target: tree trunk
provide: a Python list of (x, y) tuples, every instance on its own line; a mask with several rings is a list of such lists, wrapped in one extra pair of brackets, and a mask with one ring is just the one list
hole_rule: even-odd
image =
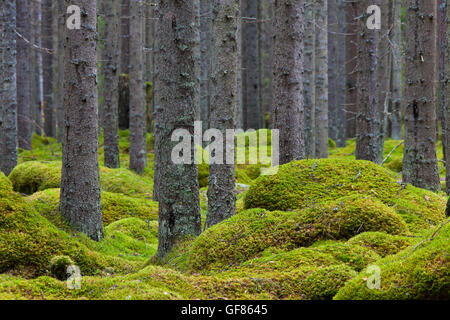
[(440, 91), (441, 97), (440, 101), (443, 112), (443, 141), (446, 163), (446, 193), (450, 195), (450, 2), (447, 0), (441, 0), (441, 4), (439, 8), (441, 20), (440, 19), (441, 29), (441, 36), (444, 40), (440, 46), (440, 59), (441, 63), (440, 67), (441, 79), (440, 83), (441, 85)]
[(3, 50), (2, 73), (0, 74), (1, 80), (3, 86), (1, 103), (3, 108), (3, 117), (0, 129), (0, 135), (3, 140), (1, 154), (1, 171), (8, 176), (17, 163), (17, 101), (16, 78), (16, 63), (17, 61), (16, 46), (16, 0), (4, 0), (2, 8), (4, 15), (4, 21), (2, 28), (1, 46)]
[(158, 104), (155, 111), (155, 162), (158, 168), (155, 173), (155, 185), (158, 189), (157, 196), (159, 203), (159, 237), (157, 257), (162, 260), (171, 250), (176, 240), (186, 235), (199, 235), (201, 231), (201, 219), (199, 202), (198, 167), (194, 162), (194, 146), (191, 142), (190, 155), (190, 162), (186, 164), (175, 164), (171, 158), (173, 148), (179, 143), (171, 140), (172, 134), (177, 129), (186, 129), (192, 138), (197, 110), (193, 103), (199, 89), (196, 79), (194, 50), (195, 44), (195, 18), (194, 3), (186, 1), (168, 0), (159, 2), (156, 38), (156, 45), (159, 49), (156, 58), (157, 77), (156, 82)]
[(305, 158), (305, 143), (303, 130), (304, 124), (303, 82), (304, 30), (303, 20), (304, 16), (304, 1), (298, 1), (294, 2), (283, 0), (276, 0), (274, 3), (274, 22), (273, 26), (274, 34), (274, 45), (273, 86), (274, 101), (272, 114), (273, 120), (273, 129), (280, 129), (280, 164), (284, 164), (296, 160)]
[(57, 19), (58, 32), (57, 37), (58, 42), (57, 45), (57, 64), (58, 62), (57, 68), (58, 72), (57, 79), (56, 106), (57, 132), (57, 138), (60, 143), (63, 137), (64, 117), (64, 112), (63, 107), (64, 103), (63, 99), (64, 99), (63, 95), (64, 73), (64, 37), (66, 26), (66, 22), (64, 16), (66, 8), (64, 5), (64, 0), (58, 0), (57, 6), (57, 10), (58, 14)]
[[(54, 54), (47, 52), (43, 52), (43, 76), (44, 118), (44, 132), (47, 137), (56, 137), (56, 131), (54, 118), (53, 99), (53, 62)], [(52, 0), (43, 0), (42, 5), (42, 43), (43, 47), (53, 51), (53, 23)]]
[(402, 66), (404, 62), (402, 56), (402, 38), (401, 15), (401, 1), (392, 1), (393, 26), (392, 35), (392, 84), (391, 82), (392, 90), (392, 100), (391, 123), (391, 137), (398, 140), (402, 139), (402, 105), (403, 95), (402, 72)]
[(304, 110), (305, 114), (304, 118), (305, 136), (305, 146), (306, 156), (309, 158), (315, 158), (316, 150), (315, 146), (316, 144), (315, 119), (315, 87), (314, 83), (315, 75), (315, 49), (316, 45), (315, 20), (315, 6), (314, 2), (304, 2), (305, 6), (304, 19), (305, 30), (304, 49)]
[(66, 6), (73, 5), (79, 6), (81, 10), (81, 30), (66, 29), (64, 48), (64, 68), (65, 73), (64, 82), (64, 121), (63, 152), (61, 182), (60, 209), (62, 214), (75, 229), (86, 234), (95, 241), (99, 241), (103, 238), (102, 215), (101, 210), (98, 153), (98, 95), (97, 82), (96, 29), (97, 23), (96, 2), (88, 0), (65, 0)]
[[(347, 14), (346, 19), (347, 26), (346, 47), (346, 63), (347, 85), (346, 105), (347, 127), (347, 138), (354, 138), (356, 135), (356, 118), (358, 106), (357, 103), (358, 95), (357, 81), (358, 75), (357, 71), (358, 43), (358, 24), (357, 20), (358, 14), (358, 2), (354, 1), (346, 1), (346, 10)], [(368, 7), (365, 7), (364, 10)]]
[[(218, 130), (222, 133), (223, 141), (224, 159), (225, 157), (225, 151), (232, 154), (232, 159), (234, 160), (235, 151), (234, 148), (230, 150), (226, 148), (227, 141), (226, 136), (226, 129), (234, 129), (235, 109), (237, 77), (237, 43), (238, 21), (240, 18), (239, 0), (213, 0), (212, 4), (213, 12), (213, 36), (214, 42), (212, 47), (213, 59), (213, 65), (212, 86), (214, 87), (212, 101), (214, 108), (211, 109), (211, 127)], [(210, 163), (209, 172), (208, 205), (208, 212), (205, 224), (209, 227), (231, 217), (235, 214), (236, 201), (235, 186), (235, 165), (233, 161), (233, 164), (225, 163)]]
[(316, 0), (316, 45), (315, 64), (316, 68), (315, 77), (315, 87), (316, 129), (316, 158), (328, 158), (328, 53), (327, 12), (327, 1), (323, 0)]
[[(43, 76), (42, 71), (42, 53), (40, 49), (32, 48), (31, 55), (32, 78), (31, 85), (31, 113), (33, 120), (33, 129), (38, 136), (42, 135), (42, 110), (43, 96), (42, 89), (43, 84), (42, 79)], [(32, 42), (38, 47), (42, 47), (41, 36), (41, 30), (42, 20), (41, 7), (42, 5), (41, 0), (37, 0), (30, 3), (32, 14)]]
[(120, 65), (121, 69), (121, 73), (129, 74), (130, 70), (130, 30), (131, 32), (130, 25), (130, 0), (118, 0), (121, 2), (120, 19), (121, 17), (120, 31), (121, 47), (120, 51), (121, 55)]
[(403, 182), (412, 184), (417, 187), (436, 191), (440, 191), (440, 181), (436, 153), (436, 118), (435, 87), (436, 37), (437, 9), (435, 1), (407, 0), (406, 27), (407, 32), (406, 51), (405, 96), (406, 102), (405, 125), (405, 143), (403, 165)]
[[(241, 13), (241, 17), (238, 21), (237, 46), (237, 55), (238, 59), (237, 64), (237, 77), (236, 100), (236, 107), (235, 128), (239, 129), (244, 128), (244, 120), (243, 97), (243, 67), (243, 58), (242, 51), (243, 47), (242, 38), (242, 15)], [(240, 12), (242, 13), (242, 0), (239, 0), (239, 4)]]
[(261, 107), (258, 100), (259, 82), (258, 63), (259, 59), (258, 54), (257, 1), (251, 0), (244, 0), (243, 5), (245, 9), (243, 12), (243, 40), (245, 44), (243, 53), (244, 65), (244, 73), (245, 81), (243, 87), (243, 93), (245, 97), (244, 103), (245, 121), (244, 125), (246, 129), (259, 129), (260, 127), (262, 115)]
[[(154, 40), (154, 27), (155, 25), (153, 17), (154, 17), (154, 6), (149, 3), (145, 2), (145, 19), (144, 23), (145, 27), (145, 60), (145, 73), (144, 80), (151, 83), (150, 93), (148, 89), (146, 91), (147, 127), (147, 132), (152, 133), (153, 131), (153, 108), (154, 104), (153, 100), (154, 78), (153, 72)], [(148, 83), (146, 83), (146, 88), (148, 88)]]
[(357, 83), (358, 95), (358, 111), (356, 119), (356, 150), (355, 155), (357, 160), (366, 160), (378, 163), (378, 149), (379, 119), (377, 109), (377, 47), (378, 43), (377, 30), (372, 30), (368, 29), (366, 23), (368, 16), (366, 12), (367, 8), (374, 2), (370, 0), (364, 0), (359, 2), (358, 8), (359, 10), (358, 46), (359, 50), (358, 59), (358, 79)]
[(212, 14), (211, 7), (211, 0), (200, 0), (200, 52), (201, 56), (200, 65), (200, 117), (202, 124), (203, 132), (209, 128), (209, 118), (211, 101), (210, 76), (212, 71), (211, 66), (211, 57), (212, 51), (211, 45), (212, 41), (211, 34), (212, 30), (211, 15)]
[(143, 0), (131, 1), (130, 10), (130, 52), (134, 53), (130, 57), (130, 169), (139, 173), (143, 172), (147, 162), (146, 133), (146, 111), (144, 94), (143, 67), (143, 57), (142, 34), (140, 26), (143, 15)]
[(328, 8), (327, 12), (328, 18), (327, 30), (328, 32), (328, 104), (329, 126), (329, 137), (335, 141), (337, 140), (337, 120), (338, 116), (337, 101), (337, 31), (336, 27), (337, 21), (337, 0), (328, 0)]
[(347, 119), (345, 109), (346, 111), (346, 94), (347, 88), (346, 86), (347, 82), (346, 65), (347, 61), (346, 50), (346, 29), (347, 27), (345, 23), (346, 15), (346, 9), (345, 0), (338, 0), (337, 17), (337, 33), (338, 31), (337, 40), (337, 66), (336, 111), (336, 143), (337, 147), (345, 147), (347, 134), (346, 133)]
[(104, 166), (111, 168), (120, 168), (120, 163), (119, 157), (118, 130), (119, 126), (118, 121), (119, 80), (120, 60), (120, 42), (119, 23), (120, 21), (118, 12), (119, 8), (115, 0), (103, 0), (105, 23), (104, 28), (105, 40), (102, 60), (104, 65), (104, 86), (103, 91), (104, 95), (103, 108), (104, 148)]
[(18, 135), (18, 146), (23, 149), (27, 150), (31, 150), (31, 97), (31, 86), (30, 63), (30, 48), (23, 38), (29, 40), (31, 37), (31, 29), (29, 8), (26, 0), (17, 0), (16, 5), (17, 15), (16, 20), (18, 33), (22, 36), (17, 36), (17, 80), (17, 89)]

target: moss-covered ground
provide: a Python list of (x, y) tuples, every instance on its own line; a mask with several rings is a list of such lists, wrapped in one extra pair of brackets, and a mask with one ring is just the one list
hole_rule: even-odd
[[(103, 145), (100, 136), (100, 165), (104, 239), (98, 243), (73, 230), (59, 214), (59, 189), (61, 165), (61, 145), (51, 138), (33, 136), (33, 151), (19, 151), (19, 166), (7, 177), (0, 173), (0, 299), (302, 299), (450, 299), (449, 223), (445, 215), (446, 196), (401, 184), (401, 163), (403, 148), (400, 141), (386, 140), (385, 157), (397, 147), (382, 166), (354, 159), (355, 141), (348, 141), (346, 148), (338, 148), (330, 141), (330, 159), (297, 161), (280, 167), (275, 175), (261, 175), (261, 170), (268, 166), (260, 163), (239, 163), (236, 170), (237, 215), (204, 231), (199, 237), (180, 239), (171, 252), (162, 262), (153, 260), (158, 244), (158, 203), (153, 201), (153, 138), (148, 134), (148, 167), (141, 176), (128, 170), (129, 131), (120, 131), (121, 169), (103, 168)], [(202, 164), (199, 168), (200, 195), (203, 221), (207, 210), (208, 165)], [(80, 289), (70, 289), (65, 279), (69, 276), (66, 271), (71, 264), (80, 268)], [(369, 288), (374, 276), (373, 270), (379, 270), (380, 286)], [(259, 151), (258, 146), (249, 144), (250, 151), (241, 150), (245, 156)]]

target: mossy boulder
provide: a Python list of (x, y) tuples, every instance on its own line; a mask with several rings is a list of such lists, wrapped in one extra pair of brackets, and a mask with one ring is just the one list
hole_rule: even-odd
[(307, 208), (318, 203), (325, 203), (336, 200), (344, 196), (355, 195), (365, 195), (377, 199), (396, 210), (404, 219), (414, 232), (422, 228), (433, 227), (445, 219), (445, 206), (446, 200), (444, 196), (410, 186), (401, 186), (387, 170), (371, 162), (365, 161), (357, 161), (345, 159), (323, 159), (319, 160), (304, 160), (292, 162), (288, 164), (280, 166), (277, 175), (260, 176), (250, 187), (246, 193), (244, 201), (246, 209), (253, 208), (262, 208), (273, 211), (278, 210), (287, 211)]
[(56, 256), (51, 259), (50, 264), (50, 271), (51, 273), (56, 279), (61, 280), (65, 280), (68, 278), (67, 271), (68, 267), (72, 265), (74, 265), (74, 263), (70, 257), (64, 256)]
[[(130, 217), (135, 217), (144, 220), (157, 220), (158, 212), (158, 203), (147, 199), (131, 197), (121, 194), (106, 192), (101, 192), (101, 199), (102, 213), (103, 223), (105, 226), (115, 221)], [(35, 193), (26, 198), (36, 210), (42, 215), (54, 223), (58, 225), (60, 216), (59, 211), (60, 189), (49, 189)]]
[(413, 238), (404, 236), (388, 234), (384, 232), (364, 232), (348, 240), (347, 243), (352, 246), (357, 246), (364, 247), (368, 249), (372, 250), (382, 257), (389, 255), (395, 254), (409, 246), (413, 244), (415, 241)]
[(244, 211), (221, 223), (212, 227), (199, 236), (193, 244), (189, 256), (189, 265), (191, 269), (196, 271), (213, 269), (221, 269), (238, 264), (257, 256), (266, 249), (270, 247), (275, 247), (287, 250), (310, 245), (319, 240), (328, 239), (348, 239), (360, 233), (367, 231), (383, 231), (394, 234), (399, 234), (407, 232), (407, 227), (399, 215), (392, 209), (375, 199), (366, 198), (361, 196), (343, 198), (326, 204), (319, 205), (300, 211), (288, 212), (276, 211), (272, 212), (262, 209), (255, 209)]
[(363, 271), (355, 278), (346, 283), (339, 291), (334, 298), (338, 300), (352, 299), (357, 300), (361, 299), (368, 300), (376, 299), (387, 300), (408, 300), (413, 299), (426, 300), (430, 299), (434, 300), (441, 299), (446, 300), (450, 299), (450, 224), (448, 223), (441, 228), (435, 231), (430, 232), (424, 240), (418, 244), (409, 247), (394, 255), (388, 256), (374, 263), (380, 268), (380, 288), (368, 289), (367, 282), (373, 274), (367, 269)]
[(0, 171), (0, 190), (2, 190), (9, 191), (13, 189), (11, 181)]
[[(30, 161), (19, 165), (12, 171), (9, 177), (13, 185), (15, 191), (26, 194), (30, 194), (47, 189), (60, 187), (61, 175), (61, 162), (57, 161), (52, 162)], [(121, 193), (128, 196), (151, 199), (153, 190), (153, 181), (124, 168), (112, 169), (104, 167), (100, 167), (100, 178), (101, 190), (116, 193)]]
[(47, 274), (51, 259), (55, 256), (68, 256), (79, 266), (83, 274), (96, 274), (108, 266), (114, 265), (119, 269), (134, 269), (133, 264), (115, 257), (107, 257), (89, 249), (81, 241), (88, 243), (89, 239), (83, 235), (75, 233), (71, 235), (59, 229), (42, 216), (27, 202), (22, 199), (19, 194), (9, 191), (0, 191), (0, 273), (11, 272), (32, 277), (39, 275)]

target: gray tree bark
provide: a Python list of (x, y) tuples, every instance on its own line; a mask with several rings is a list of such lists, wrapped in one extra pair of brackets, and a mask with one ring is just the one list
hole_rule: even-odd
[(274, 39), (273, 92), (274, 100), (272, 113), (273, 125), (273, 129), (280, 129), (280, 164), (284, 164), (296, 160), (305, 158), (305, 144), (303, 128), (304, 124), (303, 74), (304, 52), (304, 27), (303, 23), (304, 13), (304, 1), (299, 1), (293, 2), (285, 0), (276, 0), (274, 3), (274, 23), (273, 21)]
[(401, 10), (401, 1), (392, 1), (393, 22), (392, 39), (392, 96), (391, 126), (391, 137), (398, 140), (402, 139), (402, 106), (403, 94), (402, 71), (402, 67), (404, 63), (404, 60), (402, 56), (403, 49), (402, 44)]
[(358, 75), (357, 71), (358, 43), (358, 28), (357, 17), (359, 16), (358, 11), (358, 6), (359, 2), (353, 1), (346, 1), (346, 14), (347, 12), (346, 21), (347, 26), (346, 47), (346, 63), (347, 85), (346, 105), (347, 127), (347, 138), (354, 138), (356, 135), (356, 124), (358, 91), (357, 86), (357, 81)]
[(64, 66), (65, 70), (64, 85), (64, 122), (63, 151), (61, 183), (60, 206), (61, 213), (75, 229), (86, 234), (95, 241), (99, 241), (103, 238), (102, 216), (100, 200), (99, 166), (98, 159), (98, 104), (96, 38), (97, 17), (95, 1), (85, 0), (65, 0), (65, 6), (76, 5), (81, 8), (81, 29), (66, 30), (64, 46)]
[(368, 29), (366, 23), (368, 16), (366, 12), (367, 8), (374, 3), (372, 0), (363, 0), (358, 3), (359, 16), (358, 27), (358, 46), (359, 50), (358, 57), (358, 79), (357, 83), (358, 95), (358, 110), (356, 118), (356, 148), (355, 155), (357, 160), (366, 160), (378, 163), (378, 149), (379, 119), (377, 109), (377, 50), (378, 43), (377, 30), (372, 30)]
[(316, 114), (315, 118), (316, 122), (316, 158), (328, 158), (328, 41), (327, 22), (328, 18), (327, 13), (327, 0), (316, 0), (316, 44), (315, 64), (316, 68), (315, 75), (315, 109)]
[(58, 25), (57, 34), (57, 55), (57, 89), (55, 103), (56, 103), (55, 112), (56, 110), (57, 133), (57, 137), (58, 141), (62, 141), (63, 134), (64, 120), (64, 112), (63, 108), (64, 104), (63, 98), (64, 71), (64, 38), (66, 26), (66, 22), (64, 16), (66, 8), (64, 4), (64, 0), (58, 0), (57, 7), (57, 27)]
[(327, 32), (328, 30), (328, 98), (329, 132), (329, 137), (335, 141), (337, 140), (337, 119), (339, 115), (337, 105), (337, 57), (337, 0), (329, 0), (327, 13), (328, 17)]
[(23, 149), (27, 150), (31, 150), (31, 125), (32, 121), (31, 114), (31, 90), (30, 57), (30, 47), (23, 38), (28, 40), (31, 39), (31, 28), (29, 7), (26, 0), (17, 0), (16, 5), (17, 15), (16, 20), (18, 33), (23, 37), (17, 36), (17, 79), (16, 77), (17, 86), (18, 140), (18, 146)]
[[(211, 109), (211, 127), (221, 131), (223, 138), (223, 142), (224, 158), (225, 152), (232, 152), (234, 160), (234, 148), (230, 151), (226, 146), (226, 129), (234, 129), (237, 77), (238, 72), (237, 67), (237, 44), (238, 22), (240, 18), (239, 0), (213, 0), (212, 5), (213, 17), (213, 38), (214, 40), (212, 48), (213, 58), (213, 65), (212, 86), (214, 87), (212, 101), (214, 108)], [(231, 217), (235, 214), (236, 201), (235, 186), (235, 165), (224, 163), (222, 164), (210, 164), (209, 171), (208, 206), (208, 211), (206, 221), (206, 225), (209, 227)]]
[(104, 29), (105, 37), (103, 56), (102, 58), (104, 66), (104, 86), (103, 90), (104, 94), (103, 110), (104, 146), (104, 166), (111, 168), (120, 168), (119, 152), (118, 119), (119, 114), (118, 110), (119, 90), (120, 55), (119, 8), (115, 0), (103, 0), (105, 23)]
[(337, 66), (336, 111), (337, 115), (336, 116), (336, 145), (339, 147), (345, 147), (346, 143), (347, 131), (346, 102), (347, 80), (346, 65), (347, 61), (346, 48), (346, 37), (347, 27), (345, 23), (346, 19), (346, 7), (345, 0), (338, 0), (337, 15), (337, 57)]
[(435, 86), (436, 38), (437, 9), (435, 1), (408, 0), (406, 15), (406, 63), (405, 86), (406, 111), (405, 116), (405, 143), (403, 165), (403, 181), (422, 188), (436, 191), (440, 191), (440, 181), (436, 153), (436, 119)]
[(119, 0), (121, 3), (121, 8), (120, 12), (121, 24), (120, 30), (121, 44), (120, 43), (121, 49), (120, 48), (121, 55), (121, 62), (120, 60), (121, 73), (129, 74), (130, 70), (130, 38), (130, 0)]
[(202, 122), (203, 132), (209, 128), (209, 119), (211, 103), (211, 82), (210, 78), (212, 70), (211, 67), (212, 42), (214, 41), (211, 35), (212, 31), (212, 26), (211, 17), (212, 13), (211, 8), (211, 0), (200, 0), (200, 52), (201, 56), (200, 63), (200, 118)]
[(8, 176), (17, 163), (17, 101), (16, 78), (16, 69), (17, 57), (16, 36), (15, 32), (16, 28), (16, 0), (1, 0), (4, 17), (4, 22), (2, 26), (1, 46), (3, 50), (2, 69), (0, 83), (2, 83), (1, 100), (3, 114), (3, 118), (1, 122), (0, 135), (3, 139), (2, 143), (1, 158), (1, 171)]
[(140, 27), (143, 14), (143, 0), (131, 1), (130, 8), (130, 52), (134, 53), (130, 57), (130, 169), (142, 174), (146, 166), (147, 162), (146, 133), (146, 110), (144, 94), (143, 55), (143, 50), (142, 31)]
[(198, 168), (194, 161), (194, 146), (191, 142), (191, 162), (187, 164), (174, 164), (171, 158), (172, 150), (179, 143), (170, 140), (175, 129), (186, 129), (192, 136), (194, 132), (194, 122), (197, 117), (197, 109), (193, 103), (199, 89), (196, 79), (194, 49), (196, 44), (195, 37), (195, 14), (193, 2), (173, 0), (160, 0), (157, 9), (157, 18), (156, 45), (159, 49), (156, 58), (156, 69), (157, 77), (156, 81), (158, 105), (155, 110), (155, 162), (158, 167), (155, 173), (155, 185), (158, 189), (157, 196), (159, 203), (159, 237), (157, 257), (161, 260), (169, 253), (177, 239), (186, 235), (199, 235), (201, 231), (201, 219), (199, 201)]
[[(42, 57), (42, 53), (40, 49), (32, 48), (31, 55), (32, 80), (31, 83), (31, 113), (33, 121), (33, 130), (38, 136), (42, 135), (42, 116), (43, 90)], [(41, 34), (42, 36), (41, 30), (42, 20), (41, 7), (42, 5), (41, 0), (37, 0), (30, 3), (32, 19), (31, 17), (32, 25), (32, 42), (38, 47), (42, 47)]]
[(306, 156), (309, 158), (315, 158), (316, 150), (315, 113), (315, 87), (314, 83), (315, 75), (315, 53), (316, 43), (315, 20), (315, 2), (304, 2), (305, 9), (304, 16), (305, 35), (304, 44), (304, 107), (305, 117), (304, 115), (305, 123), (304, 125), (305, 129), (305, 144)]
[[(43, 93), (44, 101), (43, 105), (44, 117), (44, 134), (49, 137), (56, 137), (56, 131), (54, 118), (55, 116), (53, 102), (53, 72), (54, 54), (47, 52), (43, 52)], [(42, 43), (43, 47), (48, 49), (53, 50), (53, 21), (52, 0), (42, 0)]]

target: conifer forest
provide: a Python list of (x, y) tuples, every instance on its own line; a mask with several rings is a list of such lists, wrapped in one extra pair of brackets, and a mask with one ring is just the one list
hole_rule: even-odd
[[(0, 0), (0, 300), (188, 300), (178, 315), (267, 315), (267, 308), (256, 300), (450, 300), (450, 19), (450, 0)], [(196, 300), (226, 300), (253, 301), (253, 306), (201, 309), (190, 303)]]

